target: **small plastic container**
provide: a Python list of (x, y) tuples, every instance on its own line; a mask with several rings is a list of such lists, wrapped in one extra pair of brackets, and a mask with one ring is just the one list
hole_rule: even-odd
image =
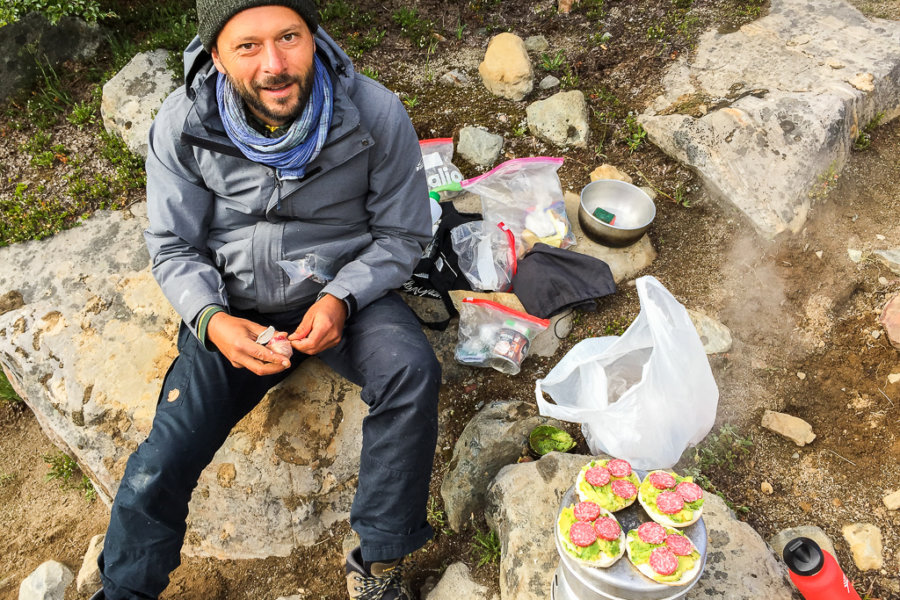
[(799, 537), (787, 543), (783, 551), (783, 559), (789, 569), (789, 574), (792, 581), (806, 600), (860, 600), (860, 597), (832, 555), (819, 547), (817, 543), (809, 538)]

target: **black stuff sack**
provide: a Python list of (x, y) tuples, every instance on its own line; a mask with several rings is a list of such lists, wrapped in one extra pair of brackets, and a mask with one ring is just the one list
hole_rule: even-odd
[(452, 246), (450, 233), (453, 228), (468, 222), (481, 220), (482, 216), (477, 213), (459, 213), (451, 201), (440, 202), (441, 216), (432, 240), (426, 248), (410, 279), (401, 286), (401, 290), (411, 295), (427, 297), (441, 300), (449, 316), (445, 320), (433, 321), (426, 321), (417, 316), (422, 324), (434, 330), (445, 330), (451, 319), (458, 316), (449, 294), (450, 290), (472, 290), (471, 286), (459, 266), (458, 257)]
[(526, 255), (519, 259), (516, 273), (513, 279), (513, 290), (529, 314), (542, 318), (548, 318), (568, 308), (595, 309), (594, 299), (613, 293), (617, 290), (608, 264), (596, 258), (566, 249), (561, 249), (538, 243)]

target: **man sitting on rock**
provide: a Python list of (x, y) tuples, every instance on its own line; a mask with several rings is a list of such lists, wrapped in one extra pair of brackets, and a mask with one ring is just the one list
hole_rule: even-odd
[[(355, 71), (349, 59), (319, 26), (314, 1), (198, 0), (199, 35), (185, 51), (186, 83), (166, 99), (151, 129), (146, 167), (149, 225), (145, 235), (157, 281), (183, 321), (178, 339), (179, 354), (165, 378), (151, 432), (129, 459), (113, 505), (100, 564), (103, 587), (94, 597), (115, 600), (158, 597), (180, 560), (190, 497), (200, 475), (235, 424), (306, 357), (314, 355), (359, 386), (370, 411), (364, 421), (358, 487), (349, 519), (361, 542), (345, 559), (350, 598), (405, 599), (412, 597), (400, 576), (402, 557), (422, 546), (433, 534), (425, 515), (436, 434), (440, 367), (413, 313), (393, 290), (407, 280), (432, 232), (426, 185), (416, 133), (396, 95)], [(260, 335), (271, 326), (287, 338), (295, 354), (289, 358), (266, 347)], [(300, 271), (291, 278), (279, 263), (285, 260)]]

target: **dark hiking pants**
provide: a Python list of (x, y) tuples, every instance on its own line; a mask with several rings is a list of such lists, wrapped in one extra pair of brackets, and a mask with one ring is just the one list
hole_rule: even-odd
[[(99, 561), (105, 596), (109, 600), (157, 597), (168, 584), (168, 574), (179, 565), (191, 495), (201, 473), (237, 423), (289, 372), (263, 377), (233, 366), (220, 352), (206, 350), (183, 324), (178, 339), (179, 354), (165, 378), (150, 434), (129, 459), (112, 508), (110, 522)], [(346, 322), (341, 344), (318, 355), (332, 369), (362, 387), (361, 399), (370, 407), (362, 426), (362, 447), (357, 491), (351, 510), (351, 526), (359, 534), (364, 560), (377, 561), (401, 557), (422, 546), (433, 534), (425, 515), (437, 430), (437, 402), (441, 368), (414, 315), (397, 295), (390, 294), (365, 307)], [(296, 311), (290, 315), (237, 314), (261, 324), (292, 332), (300, 320)], [(302, 361), (296, 352), (292, 358), (292, 370)], [(172, 390), (179, 390), (170, 402)]]

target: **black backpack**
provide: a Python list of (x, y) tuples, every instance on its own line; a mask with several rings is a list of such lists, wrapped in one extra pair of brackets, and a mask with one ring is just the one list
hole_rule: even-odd
[(401, 286), (401, 290), (412, 295), (428, 297), (442, 300), (449, 316), (445, 320), (428, 322), (416, 315), (422, 324), (432, 329), (442, 331), (446, 329), (450, 320), (458, 315), (449, 296), (449, 290), (472, 290), (471, 285), (459, 267), (458, 258), (452, 247), (450, 233), (452, 229), (464, 223), (483, 219), (479, 213), (459, 213), (451, 201), (440, 202), (442, 214), (436, 231), (432, 240), (426, 248), (410, 279)]

